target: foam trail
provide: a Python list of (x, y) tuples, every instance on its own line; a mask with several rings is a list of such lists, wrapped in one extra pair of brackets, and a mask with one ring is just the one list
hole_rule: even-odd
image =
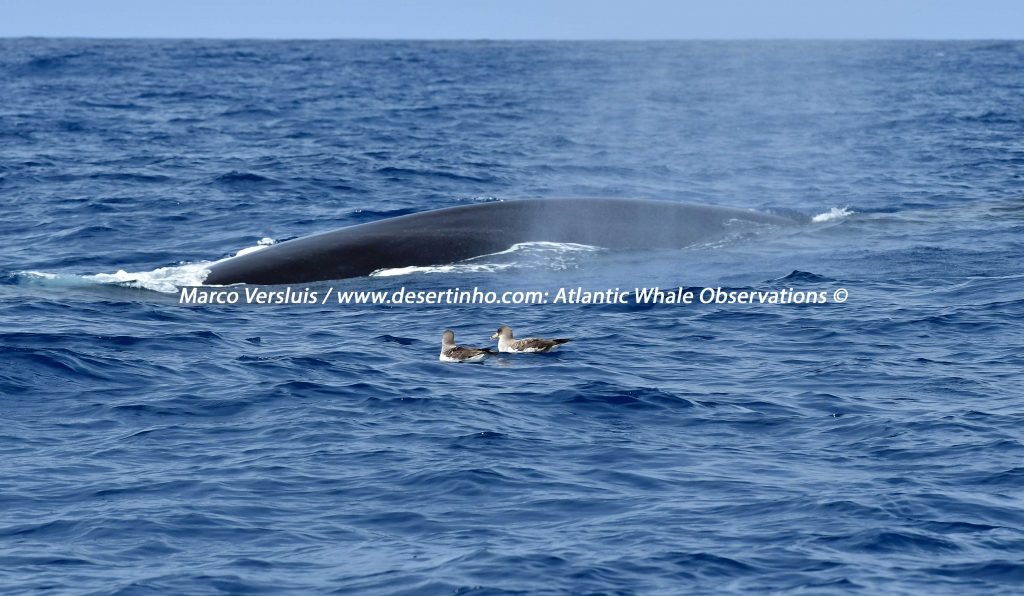
[(261, 250), (276, 243), (272, 238), (262, 238), (255, 246), (244, 248), (234, 255), (215, 261), (205, 261), (158, 268), (152, 271), (138, 272), (129, 272), (122, 270), (112, 273), (100, 273), (92, 275), (72, 275), (33, 271), (18, 272), (18, 275), (30, 282), (37, 282), (52, 285), (74, 286), (78, 285), (105, 284), (144, 289), (166, 293), (176, 293), (180, 287), (202, 285), (212, 266), (228, 258)]
[(462, 273), (490, 273), (512, 268), (515, 264), (480, 264), (458, 263), (457, 264), (437, 266), (413, 266), (397, 268), (383, 269), (372, 272), (369, 277), (390, 277), (406, 275), (417, 273), (453, 273), (457, 274)]

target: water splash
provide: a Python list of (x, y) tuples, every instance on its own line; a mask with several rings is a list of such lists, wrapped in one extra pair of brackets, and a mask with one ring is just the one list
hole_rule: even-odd
[(840, 220), (856, 213), (846, 207), (837, 208), (833, 207), (829, 211), (822, 213), (813, 216), (811, 220), (814, 223), (822, 223)]

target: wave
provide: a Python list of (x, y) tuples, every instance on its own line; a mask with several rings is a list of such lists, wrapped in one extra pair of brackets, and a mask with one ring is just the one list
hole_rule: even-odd
[(835, 279), (809, 272), (794, 270), (789, 274), (781, 278), (770, 280), (766, 280), (770, 283), (772, 282), (801, 283), (819, 283), (832, 282), (836, 281)]
[(518, 243), (505, 250), (475, 257), (451, 264), (430, 266), (415, 266), (381, 269), (370, 274), (371, 277), (389, 277), (416, 274), (434, 274), (438, 273), (451, 274), (487, 273), (526, 268), (545, 268), (555, 270), (573, 269), (577, 266), (579, 256), (605, 250), (595, 246), (573, 243), (545, 242), (534, 242)]
[(212, 179), (213, 183), (220, 184), (226, 186), (235, 186), (246, 187), (258, 185), (281, 184), (279, 180), (252, 172), (234, 171), (234, 170), (217, 176)]

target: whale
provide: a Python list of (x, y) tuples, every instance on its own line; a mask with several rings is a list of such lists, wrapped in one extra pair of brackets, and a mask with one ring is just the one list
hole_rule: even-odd
[(262, 284), (293, 284), (367, 276), (378, 270), (403, 267), (443, 265), (506, 250), (517, 244), (531, 242), (575, 243), (613, 249), (660, 249), (685, 248), (714, 241), (755, 227), (792, 225), (796, 221), (787, 217), (737, 208), (645, 199), (591, 198), (536, 198), (483, 202), (408, 214), (323, 232), (272, 245), (266, 248), (212, 263), (203, 285)]

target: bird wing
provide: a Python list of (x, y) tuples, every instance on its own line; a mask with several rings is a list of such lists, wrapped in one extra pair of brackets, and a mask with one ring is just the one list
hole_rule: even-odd
[(487, 348), (482, 349), (474, 348), (469, 348), (460, 346), (456, 346), (449, 349), (445, 352), (446, 356), (457, 359), (468, 359), (483, 354), (493, 354), (494, 352)]
[(526, 338), (515, 341), (513, 345), (515, 350), (520, 351), (525, 351), (529, 350), (538, 351), (547, 351), (558, 345), (568, 342), (568, 339), (554, 339), (530, 338)]

